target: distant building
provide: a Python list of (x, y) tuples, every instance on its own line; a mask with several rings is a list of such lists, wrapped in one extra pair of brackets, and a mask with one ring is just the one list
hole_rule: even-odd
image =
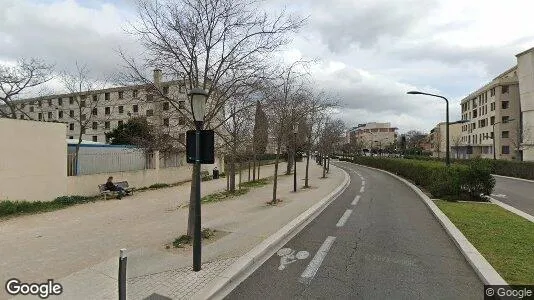
[(372, 122), (365, 124), (360, 124), (356, 127), (352, 128), (349, 132), (349, 139), (351, 144), (360, 145), (363, 150), (380, 149), (385, 149), (389, 146), (396, 143), (397, 137), (397, 127), (391, 127), (391, 123), (382, 123)]
[[(444, 158), (446, 157), (446, 140), (446, 122), (441, 122), (433, 128), (428, 136), (428, 140), (430, 147), (429, 151), (431, 152), (433, 157)], [(461, 131), (462, 129), (463, 121), (459, 121), (455, 122), (449, 122), (449, 149), (451, 158), (459, 158), (459, 152), (463, 144), (461, 141), (462, 139)]]

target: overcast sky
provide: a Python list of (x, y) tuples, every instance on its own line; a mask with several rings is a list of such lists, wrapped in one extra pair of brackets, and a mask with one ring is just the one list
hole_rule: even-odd
[[(296, 37), (289, 50), (288, 57), (320, 59), (318, 65), (313, 68), (313, 75), (319, 85), (339, 96), (343, 106), (340, 116), (350, 125), (372, 121), (390, 122), (404, 132), (413, 129), (428, 131), (437, 123), (445, 119), (443, 102), (436, 98), (405, 95), (407, 91), (414, 89), (443, 94), (451, 99), (451, 121), (460, 117), (459, 100), (515, 64), (515, 54), (534, 46), (534, 31), (531, 26), (534, 2), (522, 0), (492, 1), (490, 5), (486, 0), (267, 0), (269, 7), (285, 7), (309, 18), (308, 25)], [(0, 0), (0, 62), (11, 62), (23, 57), (39, 57), (55, 63), (57, 69), (69, 69), (78, 61), (87, 63), (95, 74), (109, 74), (116, 71), (120, 64), (116, 51), (120, 46), (133, 54), (140, 50), (135, 42), (124, 31), (126, 21), (135, 19), (135, 0)]]

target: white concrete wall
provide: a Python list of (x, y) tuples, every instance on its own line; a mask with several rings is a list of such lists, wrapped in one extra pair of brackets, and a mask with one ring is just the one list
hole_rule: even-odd
[(47, 201), (66, 194), (67, 160), (66, 162), (67, 149), (64, 124), (56, 123), (48, 123), (0, 118), (0, 200), (24, 200), (33, 201), (40, 200)]
[(524, 131), (523, 142), (523, 160), (528, 161), (534, 161), (534, 50), (532, 50), (517, 56), (518, 70), (518, 75), (520, 95), (522, 117), (523, 133)]

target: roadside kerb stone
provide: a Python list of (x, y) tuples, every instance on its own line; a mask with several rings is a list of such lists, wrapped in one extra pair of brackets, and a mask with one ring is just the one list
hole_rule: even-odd
[(508, 285), (507, 283), (480, 253), (467, 239), (461, 232), (437, 206), (433, 201), (416, 186), (405, 179), (388, 171), (353, 163), (354, 165), (382, 172), (388, 174), (409, 186), (421, 199), (427, 206), (432, 213), (438, 220), (455, 243), (461, 252), (485, 285)]
[(340, 168), (334, 166), (342, 171), (344, 175), (344, 182), (329, 194), (297, 217), (291, 221), (274, 234), (270, 236), (262, 242), (240, 258), (222, 273), (218, 275), (219, 279), (213, 284), (205, 289), (200, 291), (193, 299), (222, 299), (238, 285), (257, 269), (283, 245), (291, 239), (315, 218), (350, 185), (350, 177), (347, 172)]
[(528, 220), (529, 221), (534, 222), (534, 216), (533, 216), (529, 214), (502, 202), (495, 199), (491, 197), (487, 197), (490, 199), (490, 202), (495, 204), (511, 212)]

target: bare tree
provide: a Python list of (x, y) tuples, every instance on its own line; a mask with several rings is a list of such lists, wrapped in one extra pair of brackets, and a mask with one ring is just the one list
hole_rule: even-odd
[(0, 105), (4, 103), (6, 110), (0, 108), (0, 117), (17, 119), (17, 112), (21, 113), (29, 119), (32, 119), (21, 107), (16, 105), (15, 101), (27, 91), (49, 81), (53, 78), (53, 66), (46, 63), (39, 59), (33, 58), (28, 60), (24, 59), (19, 60), (14, 66), (0, 65)]
[(332, 121), (330, 117), (326, 117), (322, 126), (320, 126), (322, 130), (320, 130), (321, 134), (318, 141), (318, 149), (321, 154), (323, 158), (323, 178), (325, 178), (328, 171), (327, 161), (333, 153), (337, 146), (343, 142), (343, 134), (345, 131), (345, 125), (342, 120), (338, 119)]
[(463, 143), (461, 135), (455, 135), (457, 136), (453, 136), (451, 140), (452, 142), (452, 144), (455, 149), (456, 157), (454, 158), (459, 159), (459, 149), (460, 147)]
[[(268, 142), (268, 120), (266, 115), (263, 109), (260, 101), (257, 101), (255, 115), (253, 133), (253, 139), (252, 143), (253, 147), (253, 180), (256, 180), (256, 171), (257, 155), (265, 153)], [(261, 162), (258, 162), (258, 180), (260, 177), (260, 168)]]
[[(156, 1), (140, 0), (138, 4), (138, 20), (131, 25), (130, 32), (139, 38), (146, 51), (142, 66), (138, 66), (136, 61), (125, 54), (121, 54), (130, 70), (132, 79), (150, 83), (144, 74), (147, 67), (156, 67), (162, 70), (164, 74), (180, 81), (186, 89), (201, 88), (207, 91), (208, 95), (207, 109), (203, 127), (217, 129), (233, 116), (227, 113), (227, 101), (255, 83), (262, 77), (270, 65), (273, 52), (290, 42), (290, 34), (300, 28), (305, 22), (283, 12), (271, 17), (261, 9), (259, 0), (192, 0)], [(196, 183), (195, 178), (200, 169), (194, 167), (192, 173), (192, 177), (188, 231), (188, 235), (192, 237), (194, 225), (194, 204)], [(188, 118), (188, 124), (193, 125), (190, 110), (177, 108), (180, 100), (161, 93), (161, 88), (154, 84), (155, 91), (172, 104), (178, 114)], [(237, 114), (239, 110), (229, 110)]]
[(79, 151), (84, 135), (89, 127), (93, 128), (99, 124), (96, 120), (98, 113), (97, 107), (101, 99), (99, 99), (98, 95), (90, 95), (91, 92), (98, 89), (102, 89), (105, 85), (106, 80), (97, 80), (91, 77), (91, 72), (87, 65), (76, 62), (76, 68), (74, 72), (63, 71), (60, 76), (60, 78), (64, 86), (72, 95), (69, 96), (69, 102), (75, 105), (76, 112), (72, 111), (71, 112), (69, 117), (76, 122), (78, 133), (78, 141), (76, 145), (74, 160), (73, 162), (76, 170), (78, 165), (79, 157)]

